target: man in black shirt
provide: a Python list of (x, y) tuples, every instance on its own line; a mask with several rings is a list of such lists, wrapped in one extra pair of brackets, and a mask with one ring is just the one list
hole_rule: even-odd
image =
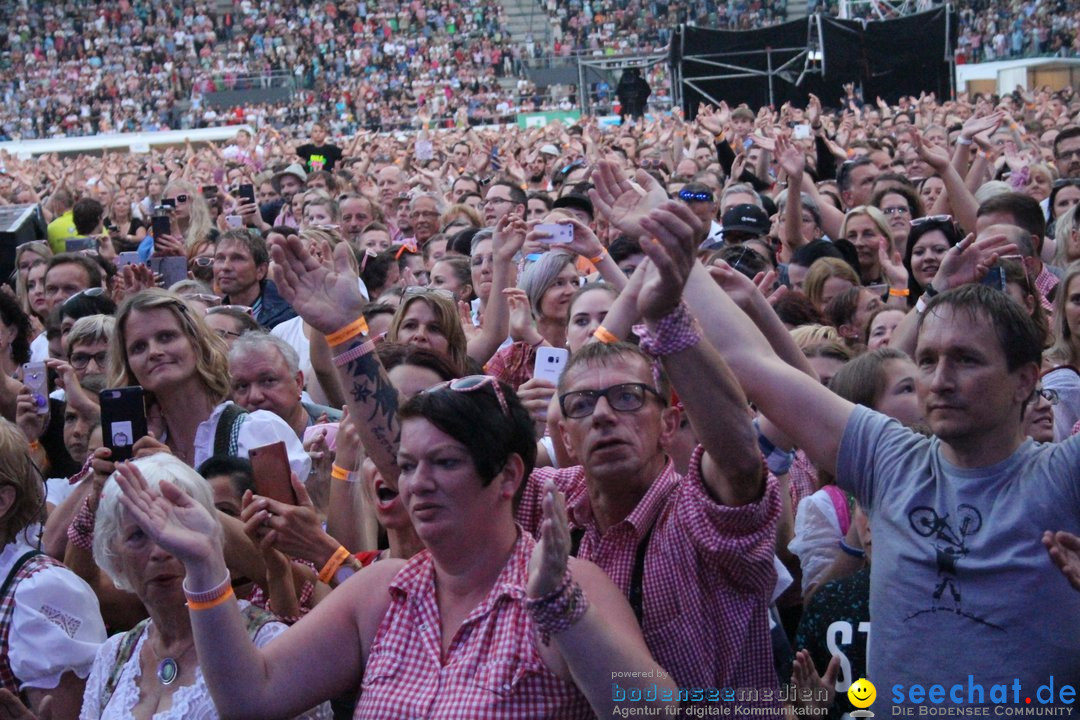
[(304, 162), (305, 168), (309, 174), (322, 170), (333, 173), (336, 163), (343, 157), (342, 148), (332, 144), (325, 144), (327, 136), (326, 128), (318, 122), (312, 126), (311, 135), (311, 142), (300, 146), (296, 148), (296, 153)]

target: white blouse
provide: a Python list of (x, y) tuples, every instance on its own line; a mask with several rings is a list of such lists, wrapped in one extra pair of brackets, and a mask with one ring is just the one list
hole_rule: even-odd
[[(140, 698), (139, 681), (141, 675), (140, 654), (148, 635), (149, 623), (142, 633), (123, 669), (118, 683), (105, 708), (101, 708), (101, 697), (115, 664), (124, 632), (110, 637), (97, 654), (85, 689), (80, 720), (118, 720), (130, 718)], [(155, 714), (152, 720), (218, 720), (219, 716), (200, 668), (196, 668), (195, 684), (178, 687), (172, 695), (172, 704), (168, 709)], [(269, 622), (261, 627), (253, 639), (256, 646), (262, 648), (288, 628), (280, 622)], [(306, 720), (328, 720), (333, 717), (330, 705), (326, 702), (296, 717)]]
[[(248, 414), (241, 422), (237, 438), (237, 456), (247, 458), (250, 449), (284, 440), (292, 472), (296, 473), (300, 481), (306, 483), (310, 472), (311, 461), (295, 431), (281, 418), (272, 412), (264, 410), (257, 410)], [(223, 402), (215, 407), (209, 418), (198, 426), (195, 437), (194, 467), (198, 467), (213, 455), (217, 426), (227, 402)]]
[[(20, 691), (26, 688), (51, 689), (58, 687), (61, 676), (70, 671), (86, 679), (99, 647), (107, 637), (97, 598), (90, 586), (66, 567), (50, 567), (18, 582), (15, 588), (15, 602), (9, 635), (8, 658), (12, 671), (20, 681)], [(21, 532), (15, 542), (6, 545), (0, 553), (0, 583), (7, 577), (18, 558), (33, 548)]]

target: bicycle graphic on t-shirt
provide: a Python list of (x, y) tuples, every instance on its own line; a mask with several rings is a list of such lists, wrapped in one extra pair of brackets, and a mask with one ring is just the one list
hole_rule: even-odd
[[(967, 538), (978, 533), (982, 526), (982, 516), (977, 508), (969, 504), (960, 504), (954, 517), (947, 513), (941, 515), (933, 508), (922, 506), (914, 508), (908, 515), (912, 529), (921, 537), (932, 538), (936, 559), (938, 582), (932, 594), (934, 607), (914, 613), (911, 617), (927, 612), (942, 610), (951, 610), (992, 627), (997, 627), (981, 618), (963, 611), (961, 589), (958, 577), (958, 567), (961, 560), (969, 554), (970, 550), (967, 545)], [(953, 607), (942, 607), (941, 602), (943, 597), (952, 599)]]

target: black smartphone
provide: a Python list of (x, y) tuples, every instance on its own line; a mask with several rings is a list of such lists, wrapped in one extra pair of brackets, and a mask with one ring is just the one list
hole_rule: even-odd
[(179, 256), (158, 256), (149, 258), (148, 265), (153, 272), (160, 275), (162, 279), (162, 286), (167, 289), (177, 282), (188, 279), (187, 273), (188, 271), (186, 258)]
[(245, 203), (255, 203), (255, 190), (253, 184), (248, 183), (246, 184), (240, 184), (237, 191), (237, 197), (242, 198)]
[(148, 434), (145, 410), (144, 390), (139, 386), (103, 389), (99, 394), (103, 440), (111, 452), (111, 459), (115, 462), (131, 459), (133, 455), (133, 445), (140, 438)]
[(201, 189), (203, 196), (209, 198), (216, 196), (218, 192), (218, 185), (204, 185)]
[(249, 455), (256, 494), (287, 504), (294, 505), (299, 504), (291, 483), (291, 470), (284, 441), (249, 449)]
[(175, 210), (175, 199), (171, 198), (162, 198), (160, 202), (160, 207), (164, 208), (168, 208), (170, 211)]
[(153, 215), (151, 218), (151, 234), (156, 238), (171, 234), (171, 218), (167, 215)]

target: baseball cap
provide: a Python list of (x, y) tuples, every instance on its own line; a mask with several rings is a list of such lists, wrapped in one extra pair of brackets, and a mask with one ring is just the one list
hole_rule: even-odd
[(762, 208), (752, 204), (740, 204), (728, 209), (723, 215), (721, 222), (724, 233), (733, 232), (744, 233), (756, 237), (767, 235), (771, 228), (771, 224), (768, 216)]

